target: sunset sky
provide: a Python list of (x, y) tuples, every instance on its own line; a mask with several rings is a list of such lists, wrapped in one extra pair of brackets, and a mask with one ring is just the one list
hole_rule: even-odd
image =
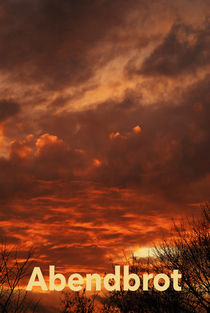
[(199, 214), (201, 204), (210, 199), (210, 32), (210, 0), (76, 0), (0, 0), (0, 232), (9, 245), (17, 245), (22, 253), (33, 247), (37, 264), (45, 269), (52, 263), (62, 272), (105, 272), (111, 263), (121, 259), (124, 252), (134, 251), (141, 254), (140, 248), (150, 247), (161, 238), (170, 236), (171, 219)]

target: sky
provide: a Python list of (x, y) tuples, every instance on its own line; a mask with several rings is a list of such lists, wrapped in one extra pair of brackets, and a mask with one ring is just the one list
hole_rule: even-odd
[(105, 272), (112, 262), (122, 259), (125, 252), (144, 250), (163, 238), (170, 238), (171, 220), (199, 214), (201, 204), (209, 200), (210, 174), (210, 105), (210, 6), (208, 0), (135, 0), (131, 1), (123, 0), (7, 0), (0, 2), (0, 233), (9, 246), (17, 245), (22, 255), (33, 246), (35, 262), (45, 270), (51, 264), (64, 273), (68, 272)]

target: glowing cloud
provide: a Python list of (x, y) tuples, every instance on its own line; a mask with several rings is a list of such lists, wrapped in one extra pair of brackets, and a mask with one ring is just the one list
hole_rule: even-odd
[(134, 256), (137, 257), (145, 258), (154, 256), (154, 248), (150, 247), (143, 247), (139, 249), (138, 249), (134, 252)]
[(112, 132), (109, 136), (110, 139), (113, 139), (120, 136), (120, 133), (118, 132)]
[(96, 159), (95, 160), (94, 158), (93, 163), (95, 167), (100, 167), (102, 163), (100, 160)]
[(47, 133), (42, 135), (37, 139), (36, 143), (37, 153), (39, 154), (42, 149), (46, 146), (59, 143), (63, 143), (63, 141), (57, 138), (59, 137), (52, 135), (51, 135)]
[(137, 134), (141, 133), (142, 129), (138, 124), (137, 126), (133, 127), (133, 131), (136, 135)]

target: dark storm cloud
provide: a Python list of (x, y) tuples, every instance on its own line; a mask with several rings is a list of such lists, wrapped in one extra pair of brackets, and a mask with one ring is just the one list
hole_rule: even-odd
[(0, 99), (0, 122), (5, 120), (15, 115), (20, 111), (20, 107), (19, 104), (10, 100), (2, 99)]
[[(122, 209), (122, 223), (126, 220), (123, 218), (124, 208), (132, 206), (134, 212), (138, 212), (138, 205), (119, 198), (118, 195), (110, 192), (91, 197), (90, 188), (92, 187), (101, 190), (108, 188), (133, 188), (147, 195), (153, 192), (162, 197), (176, 203), (188, 201), (191, 196), (188, 188), (206, 178), (210, 172), (209, 161), (209, 115), (209, 89), (210, 79), (208, 74), (205, 78), (185, 89), (179, 98), (173, 103), (174, 94), (171, 101), (153, 106), (144, 106), (136, 96), (135, 91), (126, 93), (123, 101), (119, 102), (110, 100), (105, 103), (100, 103), (97, 107), (79, 112), (65, 112), (54, 115), (43, 114), (39, 116), (39, 127), (44, 134), (30, 141), (18, 140), (11, 142), (9, 159), (2, 158), (0, 163), (1, 171), (1, 201), (20, 198), (25, 199), (41, 196), (55, 196), (57, 200), (46, 199), (39, 204), (47, 209), (60, 206), (77, 208), (80, 221), (89, 222), (94, 219), (96, 212), (92, 207), (103, 207), (109, 208), (111, 201)], [(114, 211), (106, 209), (101, 211), (100, 219), (121, 220), (121, 215)], [(205, 187), (202, 192), (200, 188), (194, 196), (198, 201), (207, 200), (208, 196)], [(72, 199), (71, 203), (59, 202), (58, 199)], [(141, 131), (136, 133), (133, 129), (137, 125), (141, 126)], [(161, 210), (160, 205), (156, 204), (157, 211)], [(89, 193), (90, 199), (85, 197)], [(112, 137), (111, 134), (119, 134)]]
[[(124, 198), (116, 192), (109, 190), (109, 188), (118, 188), (122, 190), (129, 188), (140, 191), (145, 197), (154, 192), (160, 203), (147, 203), (149, 209), (154, 205), (158, 213), (163, 211), (160, 199), (180, 204), (189, 201), (196, 202), (208, 200), (208, 189), (200, 186), (196, 194), (191, 194), (193, 186), (205, 180), (210, 172), (209, 161), (210, 152), (209, 147), (209, 89), (210, 79), (208, 75), (202, 80), (197, 82), (186, 89), (178, 99), (179, 105), (172, 101), (154, 106), (143, 106), (136, 96), (135, 92), (127, 92), (122, 102), (110, 101), (100, 104), (94, 109), (84, 110), (80, 112), (68, 112), (49, 116), (45, 114), (39, 116), (39, 126), (43, 134), (29, 142), (17, 140), (11, 143), (9, 159), (1, 158), (0, 162), (1, 174), (1, 203), (21, 198), (23, 202), (38, 197), (47, 197), (30, 205), (39, 217), (43, 214), (41, 209), (37, 211), (36, 206), (48, 212), (55, 207), (69, 208), (69, 214), (63, 213), (62, 218), (69, 215), (74, 207), (79, 214), (76, 220), (84, 223), (95, 222), (100, 224), (101, 220), (116, 223), (125, 223), (124, 215), (130, 207), (135, 214), (142, 213), (138, 201)], [(7, 214), (30, 218), (30, 211), (16, 211), (12, 209)], [(139, 133), (135, 133), (132, 128), (139, 124), (143, 130)], [(49, 222), (55, 218), (60, 221), (61, 216), (49, 216)], [(111, 203), (116, 207), (121, 207), (121, 212), (113, 210)], [(99, 195), (95, 192), (91, 195), (91, 188), (99, 189)], [(109, 137), (113, 133), (120, 133), (115, 137)], [(96, 208), (101, 208), (99, 216)], [(94, 159), (99, 161), (95, 166)], [(55, 197), (51, 201), (49, 197)]]
[(129, 74), (133, 73), (154, 76), (156, 75), (173, 76), (186, 73), (194, 73), (197, 69), (210, 64), (210, 23), (209, 19), (206, 19), (205, 23), (196, 27), (194, 26), (181, 23), (179, 24), (174, 24), (164, 39), (144, 61), (141, 67), (137, 68), (129, 62), (126, 69)]
[[(198, 181), (206, 176), (209, 172), (209, 124), (209, 89), (210, 79), (208, 75), (203, 79), (184, 90), (177, 100), (174, 94), (169, 102), (147, 107), (141, 104), (134, 92), (127, 95), (122, 102), (108, 101), (97, 106), (97, 108), (80, 112), (62, 114), (50, 119), (43, 117), (41, 124), (49, 133), (56, 129), (58, 136), (71, 143), (74, 147), (83, 149), (88, 152), (86, 156), (101, 160), (101, 166), (95, 168), (87, 175), (94, 181), (106, 186), (129, 187), (135, 187), (143, 189), (146, 193), (153, 190), (169, 196), (175, 201), (179, 196), (178, 189), (184, 198), (187, 184)], [(139, 124), (142, 128), (141, 134), (135, 133), (132, 128)], [(120, 134), (110, 139), (109, 135), (113, 132)]]
[(105, 55), (95, 53), (95, 46), (107, 36), (112, 30), (122, 23), (125, 13), (127, 14), (131, 6), (125, 1), (83, 1), (48, 0), (30, 1), (21, 0), (19, 1), (7, 1), (2, 4), (2, 13), (0, 21), (0, 67), (1, 71), (6, 73), (10, 72), (12, 80), (38, 83), (42, 83), (51, 88), (56, 88), (68, 85), (76, 85), (90, 78), (93, 73), (99, 64), (104, 62)]

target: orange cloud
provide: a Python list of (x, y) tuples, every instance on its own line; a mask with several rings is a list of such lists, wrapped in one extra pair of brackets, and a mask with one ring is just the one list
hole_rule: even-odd
[(102, 163), (100, 160), (96, 159), (94, 159), (93, 162), (94, 166), (99, 167), (103, 164)]
[(49, 133), (46, 133), (42, 135), (37, 139), (36, 144), (37, 153), (39, 154), (44, 147), (49, 145), (56, 144), (62, 144), (63, 142), (64, 141), (60, 139), (59, 140), (57, 136), (48, 134)]
[(137, 126), (133, 127), (133, 132), (137, 134), (141, 133), (142, 129), (138, 124)]
[(21, 141), (22, 140), (15, 140), (11, 142), (10, 141), (9, 158), (19, 157), (18, 158), (22, 159), (26, 158), (31, 155), (32, 151), (32, 148), (28, 146), (25, 140)]
[(112, 139), (116, 138), (120, 136), (120, 133), (118, 132), (113, 132), (109, 134), (109, 138)]

